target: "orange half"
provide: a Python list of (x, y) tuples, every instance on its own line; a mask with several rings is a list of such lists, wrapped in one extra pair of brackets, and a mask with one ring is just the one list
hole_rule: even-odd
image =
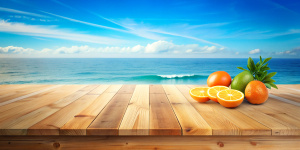
[(226, 86), (213, 86), (215, 87), (211, 87), (211, 88), (207, 90), (207, 94), (210, 100), (211, 99), (213, 101), (218, 102), (217, 97), (217, 93), (223, 90), (230, 89)]
[(209, 87), (198, 87), (190, 89), (189, 94), (190, 92), (191, 97), (195, 100), (199, 102), (205, 102), (209, 100), (209, 98), (207, 94), (207, 89), (208, 91)]
[(225, 90), (223, 90), (217, 93), (217, 99), (219, 103), (225, 107), (232, 108), (239, 106), (243, 101), (244, 99), (244, 94), (241, 92), (237, 90), (229, 89)]

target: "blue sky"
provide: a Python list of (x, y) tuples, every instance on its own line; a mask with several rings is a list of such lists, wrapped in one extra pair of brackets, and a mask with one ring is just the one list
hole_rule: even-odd
[(294, 0), (199, 0), (192, 1), (172, 0), (161, 0), (117, 1), (109, 0), (105, 1), (57, 0), (1, 0), (0, 5), (0, 57), (186, 57), (211, 58), (226, 57), (230, 58), (239, 57), (257, 57), (261, 55), (265, 57), (300, 58), (300, 1)]

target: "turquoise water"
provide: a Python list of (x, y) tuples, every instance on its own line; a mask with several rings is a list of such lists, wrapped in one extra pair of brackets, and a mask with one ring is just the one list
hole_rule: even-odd
[[(0, 61), (0, 84), (206, 84), (206, 79), (212, 72), (221, 70), (227, 72), (233, 77), (240, 72), (236, 67), (240, 66), (246, 68), (247, 59), (221, 59), (201, 58), (197, 59), (167, 58), (146, 58), (135, 58), (133, 59), (117, 58), (53, 58), (15, 59), (2, 58)], [(279, 72), (274, 78), (277, 84), (300, 84), (300, 59), (272, 59), (269, 63), (272, 72)], [(253, 60), (256, 62), (259, 60), (255, 59)]]

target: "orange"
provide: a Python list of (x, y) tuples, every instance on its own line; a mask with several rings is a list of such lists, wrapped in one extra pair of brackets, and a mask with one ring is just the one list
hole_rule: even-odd
[(210, 99), (216, 102), (218, 102), (217, 97), (217, 93), (220, 91), (227, 89), (230, 89), (228, 87), (224, 86), (213, 86), (215, 87), (211, 87), (211, 88), (207, 90), (207, 94), (209, 98)]
[(231, 82), (231, 77), (227, 72), (223, 71), (218, 71), (216, 72), (215, 72), (211, 74), (210, 75), (207, 80), (207, 84), (209, 87), (218, 86), (228, 86), (226, 87), (230, 86)]
[(248, 83), (245, 89), (245, 97), (249, 103), (250, 102), (252, 104), (261, 104), (265, 102), (268, 98), (268, 91), (266, 87), (263, 82), (255, 80)]
[(191, 97), (195, 100), (199, 102), (205, 102), (209, 100), (209, 98), (207, 94), (207, 89), (208, 91), (209, 87), (198, 87), (190, 89), (189, 94), (190, 92)]
[(243, 102), (244, 98), (244, 94), (241, 92), (237, 90), (229, 89), (225, 90), (223, 90), (219, 92), (218, 91), (217, 98), (218, 102), (223, 106), (229, 108), (233, 108), (238, 106)]

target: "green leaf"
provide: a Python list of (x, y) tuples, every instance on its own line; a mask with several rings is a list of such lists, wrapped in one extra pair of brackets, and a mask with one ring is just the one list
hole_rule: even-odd
[(269, 74), (265, 76), (264, 80), (265, 80), (272, 77), (278, 73), (276, 72), (273, 72), (269, 73)]
[(264, 66), (259, 70), (263, 71), (270, 70), (270, 68), (265, 66)]
[(256, 69), (256, 68), (253, 60), (250, 56), (248, 60), (248, 65), (250, 69), (249, 70), (253, 73)]
[(270, 58), (266, 58), (263, 62), (262, 64), (264, 64), (269, 61), (272, 57), (268, 57)]
[(244, 67), (236, 67), (241, 70), (247, 71), (249, 70), (242, 68)]
[(257, 62), (256, 67), (257, 69), (260, 65), (260, 62)]
[(259, 76), (259, 81), (263, 81), (264, 77), (267, 75), (267, 71), (265, 71), (259, 74), (260, 78)]
[(271, 83), (276, 82), (276, 81), (270, 78), (266, 79), (268, 80), (264, 80), (265, 83)]
[(260, 55), (260, 64), (264, 64), (262, 62), (262, 57)]
[(278, 87), (273, 83), (269, 83), (271, 87), (278, 89)]
[(271, 85), (267, 83), (263, 83), (265, 84), (267, 88), (271, 89)]
[(252, 74), (252, 73), (251, 69), (249, 65), (247, 65), (247, 67), (251, 74)]

